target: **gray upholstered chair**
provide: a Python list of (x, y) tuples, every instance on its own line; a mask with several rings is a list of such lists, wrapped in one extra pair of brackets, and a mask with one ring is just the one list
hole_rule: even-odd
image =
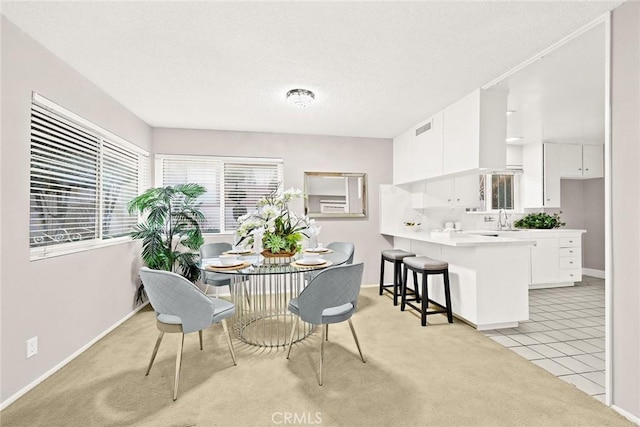
[(235, 314), (235, 305), (223, 299), (212, 298), (204, 294), (201, 289), (180, 275), (166, 271), (154, 270), (144, 267), (140, 271), (140, 275), (150, 302), (156, 313), (157, 327), (160, 331), (145, 375), (149, 374), (164, 334), (165, 333), (181, 333), (176, 362), (173, 401), (177, 399), (178, 388), (184, 339), (184, 334), (198, 331), (201, 351), (202, 349), (202, 330), (218, 322), (222, 324), (229, 349), (233, 360), (233, 364), (236, 365), (236, 361), (232, 343), (225, 319)]
[[(205, 285), (205, 294), (208, 294), (209, 287), (215, 287), (217, 297), (219, 293), (219, 287), (226, 286), (230, 286), (230, 275), (220, 273), (203, 271), (202, 281)], [(213, 258), (217, 257), (223, 253), (232, 249), (232, 244), (224, 242), (220, 242), (218, 243), (208, 243), (201, 246), (199, 250), (201, 259)]]
[(330, 267), (321, 271), (314, 277), (297, 298), (293, 298), (289, 303), (288, 310), (298, 316), (292, 327), (287, 358), (288, 360), (291, 351), (295, 330), (300, 319), (311, 324), (318, 325), (322, 328), (321, 348), (319, 366), (319, 385), (322, 385), (323, 377), (324, 346), (327, 339), (328, 325), (334, 323), (348, 321), (354, 339), (363, 363), (365, 362), (351, 318), (356, 310), (358, 297), (361, 285), (363, 270), (363, 263)]
[(349, 257), (346, 262), (346, 264), (352, 264), (353, 262), (355, 247), (353, 243), (347, 242), (332, 242), (327, 245), (327, 248), (331, 249), (335, 251), (342, 252), (348, 255)]

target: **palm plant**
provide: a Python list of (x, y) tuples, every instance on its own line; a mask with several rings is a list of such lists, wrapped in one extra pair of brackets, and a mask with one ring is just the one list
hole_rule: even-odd
[[(131, 238), (142, 240), (142, 259), (148, 268), (177, 272), (194, 283), (199, 277), (200, 272), (196, 263), (198, 256), (196, 252), (204, 242), (200, 226), (205, 217), (199, 209), (198, 197), (206, 192), (205, 188), (200, 185), (191, 183), (149, 189), (129, 202), (128, 209), (130, 214), (137, 213), (146, 215), (145, 221), (138, 223), (130, 234)], [(141, 295), (142, 290), (138, 289), (138, 299)], [(187, 251), (181, 250), (181, 246), (191, 250)]]

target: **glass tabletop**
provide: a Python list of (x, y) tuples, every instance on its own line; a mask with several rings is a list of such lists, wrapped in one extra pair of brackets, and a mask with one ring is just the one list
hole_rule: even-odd
[(310, 271), (318, 271), (326, 267), (344, 264), (347, 260), (349, 256), (343, 252), (337, 251), (332, 252), (320, 255), (320, 260), (329, 261), (322, 264), (303, 266), (294, 262), (292, 266), (292, 261), (301, 259), (300, 255), (290, 258), (286, 262), (280, 263), (274, 263), (273, 260), (268, 260), (261, 255), (253, 254), (238, 257), (238, 261), (243, 263), (237, 266), (220, 266), (218, 258), (203, 259), (197, 264), (202, 271), (234, 275), (260, 275), (283, 274)]

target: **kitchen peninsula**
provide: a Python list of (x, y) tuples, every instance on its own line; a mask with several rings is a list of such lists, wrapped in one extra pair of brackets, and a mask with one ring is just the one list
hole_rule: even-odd
[[(452, 234), (447, 237), (432, 237), (430, 232), (413, 232), (400, 229), (385, 229), (380, 233), (394, 237), (394, 247), (448, 262), (450, 279), (452, 309), (455, 316), (474, 326), (479, 330), (518, 327), (518, 322), (529, 319), (528, 291), (530, 274), (530, 246), (535, 242), (528, 240), (465, 234)], [(430, 276), (430, 298), (440, 303), (444, 303), (444, 295), (441, 277)], [(413, 285), (410, 277), (408, 287)]]

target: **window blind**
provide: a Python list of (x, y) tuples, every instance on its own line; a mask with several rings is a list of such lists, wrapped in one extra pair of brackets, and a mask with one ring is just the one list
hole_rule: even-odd
[(98, 132), (73, 120), (74, 115), (61, 107), (56, 112), (51, 101), (42, 106), (36, 99), (44, 99), (34, 94), (31, 113), (30, 176), (30, 238), (31, 258), (35, 259), (62, 252), (82, 250), (106, 240), (126, 236), (137, 221), (137, 217), (129, 215), (126, 208), (128, 201), (141, 191), (143, 185), (148, 185), (149, 163), (148, 155), (130, 144), (126, 146), (105, 138)]
[(203, 229), (204, 233), (220, 233), (235, 230), (238, 217), (255, 209), (257, 201), (277, 189), (283, 178), (283, 162), (279, 159), (252, 159), (198, 156), (199, 157), (163, 155), (156, 157), (156, 185), (162, 186), (189, 183), (197, 183), (205, 187), (207, 191), (204, 195), (200, 197), (201, 204), (200, 208), (206, 219)]

